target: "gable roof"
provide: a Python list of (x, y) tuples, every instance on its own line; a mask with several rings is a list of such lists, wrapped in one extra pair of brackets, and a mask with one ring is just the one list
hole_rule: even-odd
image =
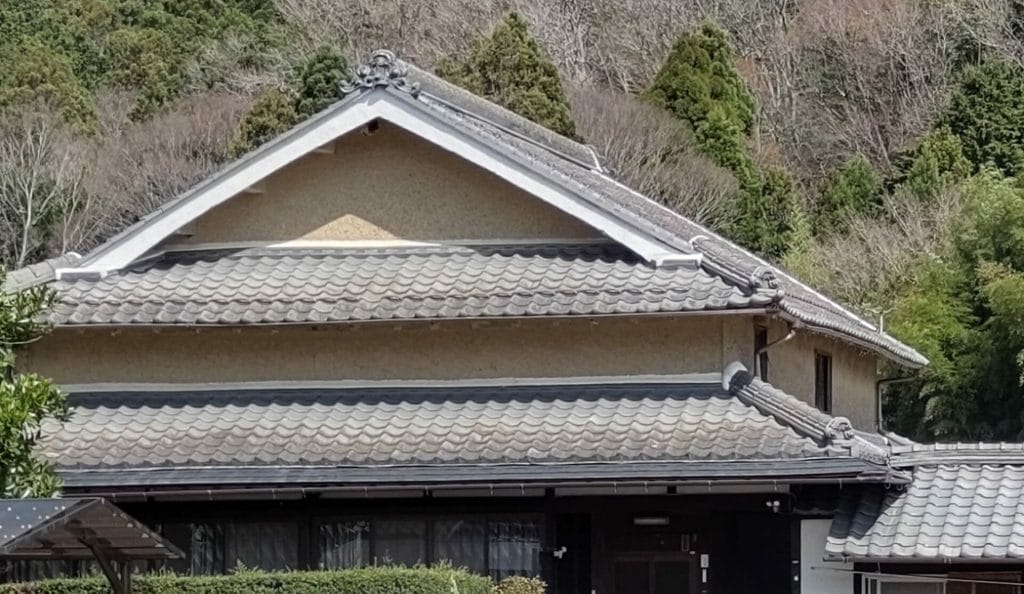
[(845, 308), (763, 260), (714, 233), (619, 183), (604, 171), (589, 148), (557, 134), (421, 70), (406, 65), (382, 50), (354, 78), (344, 99), (227, 167), (107, 241), (75, 266), (57, 271), (61, 278), (94, 278), (127, 268), (179, 228), (305, 154), (375, 119), (388, 121), (469, 160), (595, 228), (655, 266), (679, 266), (702, 269), (747, 292), (754, 291), (774, 293), (774, 307), (779, 315), (812, 331), (828, 334), (872, 350), (910, 367), (927, 365), (926, 358)]
[(75, 415), (59, 430), (47, 432), (41, 452), (56, 465), (67, 489), (87, 489), (252, 484), (343, 485), (572, 482), (601, 480), (684, 482), (782, 480), (902, 481), (902, 474), (887, 467), (883, 449), (859, 449), (850, 436), (825, 430), (833, 420), (817, 412), (804, 423), (793, 422), (814, 409), (742, 372), (735, 372), (727, 384), (686, 379), (637, 382), (614, 378), (595, 378), (587, 383), (522, 382), (510, 385), (463, 382), (436, 382), (432, 384), (175, 386), (168, 389), (137, 387), (115, 392), (80, 387), (69, 396)]

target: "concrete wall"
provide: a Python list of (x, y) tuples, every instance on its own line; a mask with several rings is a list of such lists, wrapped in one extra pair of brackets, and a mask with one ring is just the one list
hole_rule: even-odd
[[(773, 385), (814, 405), (814, 356), (816, 351), (831, 355), (833, 368), (833, 415), (848, 417), (856, 428), (868, 431), (875, 430), (875, 411), (874, 396), (877, 367), (877, 356), (823, 335), (800, 331), (790, 340), (769, 349), (769, 380)], [(786, 335), (787, 327), (783, 322), (773, 321), (769, 326), (769, 340), (774, 341)]]
[(445, 240), (587, 238), (601, 237), (600, 233), (484, 170), (417, 137), (385, 123), (374, 134), (352, 133), (336, 141), (333, 154), (311, 154), (266, 179), (261, 194), (240, 194), (196, 220), (191, 238), (175, 238), (174, 243), (205, 243), (251, 241), (324, 240)]
[(488, 323), (463, 322), (392, 324), (372, 324), (344, 327), (260, 329), (163, 330), (84, 331), (59, 329), (23, 353), (20, 363), (64, 383), (121, 382), (214, 382), (291, 380), (386, 379), (429, 379), (597, 376), (652, 374), (718, 373), (733, 356), (722, 342), (724, 317), (699, 316), (686, 318), (509, 321)]

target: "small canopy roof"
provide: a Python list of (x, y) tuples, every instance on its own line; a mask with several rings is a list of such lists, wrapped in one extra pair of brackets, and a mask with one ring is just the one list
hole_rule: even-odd
[(0, 499), (0, 559), (86, 559), (103, 558), (108, 561), (124, 561), (179, 558), (183, 555), (176, 547), (112, 504), (101, 498), (83, 498), (79, 499)]

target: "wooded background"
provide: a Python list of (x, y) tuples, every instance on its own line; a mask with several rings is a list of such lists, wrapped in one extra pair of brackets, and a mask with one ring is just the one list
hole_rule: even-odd
[(84, 252), (233, 158), (336, 100), (338, 80), (371, 51), (383, 47), (568, 136), (592, 144), (619, 179), (742, 243), (856, 309), (926, 354), (933, 361), (916, 382), (889, 389), (884, 403), (889, 428), (920, 439), (1024, 439), (1024, 142), (1024, 0), (21, 0), (0, 5), (0, 262), (11, 269), (66, 251)]

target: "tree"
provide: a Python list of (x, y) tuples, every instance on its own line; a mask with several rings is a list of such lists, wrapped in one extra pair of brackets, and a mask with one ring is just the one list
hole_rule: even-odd
[[(52, 464), (35, 456), (34, 451), (43, 435), (44, 421), (48, 419), (64, 422), (70, 417), (65, 395), (49, 380), (32, 373), (19, 373), (15, 367), (15, 350), (43, 336), (47, 329), (46, 323), (40, 321), (42, 313), (55, 301), (53, 291), (46, 287), (37, 287), (23, 291), (10, 293), (0, 289), (0, 496), (9, 498), (54, 496), (59, 490), (60, 483)], [(0, 269), (0, 287), (3, 287), (4, 275)]]
[(465, 62), (461, 63), (445, 59), (437, 67), (438, 75), (476, 94), (486, 97), (516, 113), (564, 136), (575, 138), (576, 132), (560, 77), (555, 65), (544, 56), (535, 39), (531, 36), (527, 22), (517, 13), (513, 12), (488, 36), (478, 42)]
[(881, 180), (868, 160), (862, 156), (858, 155), (830, 174), (823, 185), (820, 196), (815, 208), (813, 227), (816, 235), (826, 235), (844, 232), (851, 217), (866, 213), (879, 202), (881, 193)]
[(962, 142), (964, 156), (972, 163), (975, 172), (988, 165), (996, 166), (1006, 175), (1016, 175), (1024, 172), (1024, 78), (1024, 71), (1018, 66), (996, 59), (991, 59), (981, 64), (967, 69), (954, 92), (942, 121)]
[(890, 410), (897, 429), (924, 438), (979, 440), (1019, 440), (1024, 434), (1024, 297), (1024, 189), (994, 169), (986, 169), (966, 184), (963, 209), (954, 228), (952, 251), (932, 263), (929, 273), (919, 283), (907, 287), (890, 314), (890, 331), (920, 348), (933, 363), (922, 372), (922, 384), (913, 392), (902, 391)]
[(739, 214), (733, 229), (733, 236), (746, 246), (770, 260), (779, 261), (791, 251), (800, 249), (809, 236), (802, 196), (795, 187), (792, 177), (782, 169), (772, 167), (767, 169), (762, 180), (756, 186), (740, 191)]
[(742, 184), (749, 184), (754, 176), (752, 162), (745, 148), (746, 137), (753, 129), (755, 107), (753, 98), (735, 67), (732, 49), (724, 31), (707, 22), (698, 31), (684, 34), (673, 47), (646, 94), (650, 100), (666, 109), (691, 126), (701, 147), (713, 160), (735, 172)]
[(72, 159), (67, 145), (68, 139), (52, 117), (40, 112), (11, 113), (0, 125), (0, 232), (0, 263), (7, 262), (16, 267), (24, 266), (43, 254), (59, 219), (69, 214), (80, 201), (82, 172)]
[(230, 151), (235, 156), (239, 156), (248, 152), (291, 128), (299, 120), (295, 108), (295, 101), (287, 92), (279, 89), (272, 89), (259, 98), (242, 121)]
[(323, 46), (317, 50), (301, 68), (298, 76), (297, 91), (297, 96), (295, 100), (295, 111), (298, 116), (303, 119), (317, 113), (341, 98), (340, 91), (340, 82), (346, 78), (348, 71), (348, 66), (344, 57), (335, 49), (328, 46)]
[(932, 201), (944, 188), (964, 182), (971, 173), (971, 164), (964, 155), (962, 142), (959, 137), (953, 134), (949, 128), (942, 126), (926, 135), (910, 155), (905, 170), (897, 166), (897, 183), (906, 188), (918, 199)]
[(343, 56), (332, 48), (321, 47), (298, 69), (292, 87), (285, 89), (272, 89), (263, 94), (254, 104), (241, 123), (230, 151), (235, 157), (243, 154), (286, 131), (303, 120), (320, 111), (341, 98), (340, 83), (346, 78), (347, 64)]

